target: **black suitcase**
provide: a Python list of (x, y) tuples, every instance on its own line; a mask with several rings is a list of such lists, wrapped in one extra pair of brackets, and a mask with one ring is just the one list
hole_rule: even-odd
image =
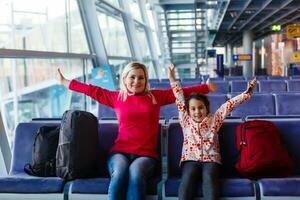
[(69, 180), (80, 178), (86, 178), (95, 177), (99, 175), (99, 159), (100, 151), (98, 135), (98, 121), (96, 117), (92, 114), (88, 112), (75, 110), (76, 111), (69, 110), (64, 113), (62, 119), (58, 146), (56, 154), (56, 175), (64, 179)]

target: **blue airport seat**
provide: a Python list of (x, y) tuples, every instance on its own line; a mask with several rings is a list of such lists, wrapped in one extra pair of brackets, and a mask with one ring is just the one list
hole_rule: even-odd
[(159, 79), (149, 79), (149, 84), (154, 83), (159, 83), (160, 82)]
[(268, 80), (288, 80), (289, 78), (290, 77), (282, 76), (268, 76), (268, 78), (267, 76)]
[(267, 80), (267, 76), (262, 75), (260, 76), (256, 76), (252, 77), (254, 76), (250, 77), (245, 77), (246, 82), (247, 81), (254, 80), (252, 79), (256, 78), (256, 80)]
[(202, 79), (200, 78), (182, 78), (181, 81), (183, 82), (187, 81), (185, 82), (194, 81), (200, 81), (201, 83)]
[[(246, 91), (246, 90), (248, 86), (248, 82), (250, 81), (241, 81), (237, 80), (235, 81), (231, 81), (230, 83), (231, 93), (232, 93), (241, 92), (239, 93)], [(257, 92), (258, 91), (258, 87), (259, 86), (255, 87), (254, 92)]]
[[(71, 186), (71, 190), (69, 194), (69, 200), (78, 199), (107, 199), (108, 189), (110, 181), (109, 174), (107, 168), (107, 162), (111, 147), (112, 147), (116, 138), (118, 134), (118, 121), (100, 121), (99, 128), (99, 141), (101, 150), (101, 154), (99, 157), (103, 171), (101, 177), (88, 179), (77, 179), (73, 181)], [(147, 184), (147, 199), (157, 198), (158, 193), (157, 188), (158, 183), (161, 181), (161, 171), (160, 173), (161, 166), (158, 166), (154, 177), (150, 178)], [(161, 125), (159, 125), (158, 144), (158, 149), (159, 154), (161, 152), (160, 148), (161, 148), (160, 144), (161, 138)]]
[[(245, 102), (235, 108), (231, 114), (231, 116), (233, 116), (245, 118), (246, 116), (253, 115), (275, 115), (275, 102), (274, 97), (272, 94), (260, 93), (254, 93), (248, 102)], [(231, 94), (230, 97), (231, 98), (239, 94), (241, 93), (237, 94)]]
[[(32, 163), (32, 147), (34, 140), (36, 134), (39, 127), (47, 124), (45, 123), (34, 122), (32, 123), (20, 123), (16, 128), (14, 144), (11, 169), (8, 176), (0, 177), (0, 199), (48, 199), (57, 199), (64, 200), (63, 189), (65, 184), (64, 180), (58, 177), (39, 177), (27, 175), (24, 171), (24, 166), (29, 163)], [(59, 125), (56, 123), (49, 123), (52, 125)]]
[[(225, 198), (228, 197), (238, 197), (238, 199), (256, 199), (255, 194), (255, 189), (254, 184), (251, 180), (240, 177), (235, 169), (234, 165), (238, 158), (238, 152), (235, 147), (235, 133), (237, 125), (242, 121), (239, 118), (238, 120), (226, 121), (221, 128), (219, 132), (220, 138), (221, 153), (223, 165), (221, 166), (222, 168), (220, 183), (221, 183), (221, 197)], [(181, 157), (182, 149), (183, 138), (182, 129), (177, 121), (171, 121), (168, 130), (168, 141), (167, 152), (168, 156), (167, 171), (168, 173), (167, 178), (163, 185), (163, 199), (174, 199), (178, 197), (178, 190), (181, 179), (181, 169), (179, 166), (179, 162)], [(197, 197), (202, 197), (202, 190), (201, 181), (199, 181), (199, 185), (197, 191)]]
[(160, 116), (161, 118), (166, 120), (167, 121), (173, 118), (177, 118), (178, 116), (178, 109), (175, 103), (171, 104), (170, 104), (162, 106), (160, 110)]
[(259, 82), (258, 80), (259, 92), (272, 93), (285, 92), (287, 91), (286, 82), (283, 80), (260, 80)]
[(218, 108), (224, 103), (228, 100), (227, 95), (225, 94), (214, 94), (212, 93), (207, 95), (210, 103), (210, 111), (211, 113), (215, 113)]
[(284, 93), (280, 94), (274, 94), (275, 98), (276, 114), (277, 115), (299, 115), (300, 117), (300, 93)]
[(105, 105), (99, 103), (98, 106), (98, 119), (117, 119), (116, 113), (115, 113), (114, 109)]
[(291, 80), (296, 79), (300, 79), (300, 75), (295, 75), (297, 76), (291, 76), (290, 78)]
[(211, 81), (217, 85), (217, 89), (216, 93), (220, 93), (225, 94), (229, 93), (230, 86), (228, 81)]
[(225, 76), (224, 79), (226, 81), (240, 80), (241, 81), (246, 79), (242, 76)]
[(235, 81), (231, 81), (230, 84), (231, 89), (231, 93), (238, 92), (242, 92), (246, 90), (248, 85), (248, 82), (246, 81), (241, 80), (237, 80)]
[(201, 80), (192, 80), (186, 81), (188, 80), (182, 80), (181, 83), (183, 87), (185, 87), (199, 85), (201, 84)]
[(264, 178), (257, 181), (260, 188), (260, 200), (276, 200), (280, 199), (293, 200), (300, 199), (300, 153), (299, 155), (300, 149), (299, 143), (300, 131), (299, 133), (300, 125), (300, 118), (282, 118), (279, 116), (277, 116), (272, 119), (270, 117), (267, 121), (272, 121), (278, 127), (280, 134), (281, 139), (295, 163), (295, 169), (291, 175), (292, 176), (281, 178)]
[(300, 79), (295, 79), (291, 80), (287, 80), (287, 91), (290, 92), (300, 92)]
[(153, 89), (170, 89), (171, 88), (169, 80), (168, 82), (153, 83), (150, 84), (150, 88)]
[(213, 77), (208, 79), (211, 79), (209, 80), (214, 82), (217, 81), (224, 81), (224, 78), (222, 77)]

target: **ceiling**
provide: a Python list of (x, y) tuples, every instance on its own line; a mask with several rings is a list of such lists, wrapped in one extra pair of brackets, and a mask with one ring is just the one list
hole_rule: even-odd
[(242, 40), (242, 36), (243, 32), (251, 29), (254, 35), (254, 40), (261, 38), (272, 33), (271, 27), (273, 24), (277, 24), (281, 25), (281, 29), (283, 33), (285, 32), (284, 28), (289, 24), (296, 23), (300, 23), (300, 0), (230, 0), (227, 9), (219, 26), (219, 30), (211, 30), (212, 34), (217, 34), (214, 36), (213, 45), (216, 46), (224, 46), (228, 43), (234, 45), (240, 45)]

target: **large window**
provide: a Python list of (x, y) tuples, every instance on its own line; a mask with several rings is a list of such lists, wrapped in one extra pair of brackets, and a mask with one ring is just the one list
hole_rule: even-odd
[[(58, 85), (56, 78), (56, 70), (59, 65), (62, 71), (68, 79), (76, 79), (83, 82), (83, 60), (79, 59), (50, 59), (1, 59), (0, 68), (0, 80), (2, 84), (0, 89), (1, 95), (1, 107), (3, 111), (5, 126), (11, 144), (16, 123), (15, 120), (18, 122), (25, 122), (29, 121), (33, 118), (60, 118), (65, 110), (69, 109), (92, 110), (92, 107), (86, 107), (85, 96), (81, 94), (72, 92), (63, 86)], [(90, 73), (92, 66), (91, 62), (85, 63), (86, 71)], [(16, 80), (16, 87), (14, 87), (13, 80)], [(17, 112), (14, 110), (17, 106)]]
[(104, 0), (107, 2), (117, 7), (119, 7), (119, 0)]
[(139, 44), (139, 49), (143, 58), (143, 59), (150, 58), (151, 58), (150, 53), (149, 47), (146, 36), (145, 29), (143, 26), (137, 23), (135, 23), (135, 27), (137, 36), (138, 46)]
[(130, 49), (125, 29), (123, 21), (121, 14), (115, 13), (113, 16), (112, 13), (109, 14), (103, 10), (104, 11), (98, 12), (98, 20), (101, 31), (105, 45), (106, 50), (108, 55), (111, 56), (131, 56)]
[(128, 1), (128, 5), (129, 5), (130, 12), (134, 19), (141, 21), (143, 21), (141, 15), (141, 13), (139, 5), (137, 1), (138, 0), (128, 0), (124, 1), (124, 2)]
[(154, 42), (154, 46), (156, 50), (158, 56), (161, 56), (161, 50), (159, 44), (159, 42), (157, 34), (158, 30), (157, 31), (157, 26), (155, 21), (156, 19), (154, 18), (153, 11), (150, 6), (146, 6), (146, 10), (147, 16), (151, 30)]
[(2, 0), (0, 3), (0, 48), (46, 51), (47, 51), (82, 53), (88, 53), (88, 48), (80, 16), (78, 9), (76, 0), (53, 0), (49, 1), (31, 0)]

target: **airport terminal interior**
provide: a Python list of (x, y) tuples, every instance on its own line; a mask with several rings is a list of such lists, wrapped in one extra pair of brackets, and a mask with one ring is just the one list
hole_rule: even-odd
[[(106, 118), (117, 121), (115, 113), (87, 96), (74, 92), (59, 84), (56, 71), (59, 67), (68, 80), (75, 79), (82, 82), (99, 86), (109, 90), (120, 90), (119, 81), (122, 71), (127, 64), (133, 61), (145, 64), (149, 73), (149, 85), (151, 89), (169, 89), (168, 66), (174, 63), (176, 79), (185, 87), (197, 85), (210, 81), (215, 83), (218, 87), (217, 91), (210, 96), (212, 111), (232, 97), (245, 90), (249, 81), (256, 77), (258, 83), (254, 93), (255, 101), (231, 114), (229, 118), (243, 120), (251, 118), (267, 116), (272, 120), (281, 120), (293, 124), (286, 126), (300, 130), (300, 0), (294, 0), (25, 0), (0, 0), (0, 176), (10, 177), (15, 160), (14, 148), (22, 148), (15, 143), (16, 133), (20, 124), (59, 121), (66, 110), (82, 110), (90, 112), (97, 116), (101, 124)], [(178, 116), (177, 106), (161, 110), (161, 116), (166, 130), (170, 127), (169, 120)], [(168, 186), (164, 182), (168, 174), (167, 165), (163, 171), (161, 185), (156, 193), (157, 198), (167, 199), (173, 195), (167, 192)], [(247, 199), (269, 199), (262, 189), (257, 190), (259, 184), (263, 188), (263, 183), (255, 183), (252, 196)], [(296, 165), (298, 169), (293, 184), (300, 189), (300, 155), (298, 150)], [(18, 194), (18, 192), (1, 192), (2, 183), (0, 178), (0, 199), (24, 199), (20, 196), (5, 197), (4, 193)], [(300, 199), (300, 192), (292, 192), (276, 199)], [(74, 199), (94, 199), (92, 197), (74, 196)], [(300, 146), (300, 132), (298, 132), (298, 140), (296, 146)], [(170, 158), (162, 155), (161, 160)], [(43, 199), (42, 195), (38, 197), (31, 199)], [(66, 197), (71, 199), (72, 195)]]

